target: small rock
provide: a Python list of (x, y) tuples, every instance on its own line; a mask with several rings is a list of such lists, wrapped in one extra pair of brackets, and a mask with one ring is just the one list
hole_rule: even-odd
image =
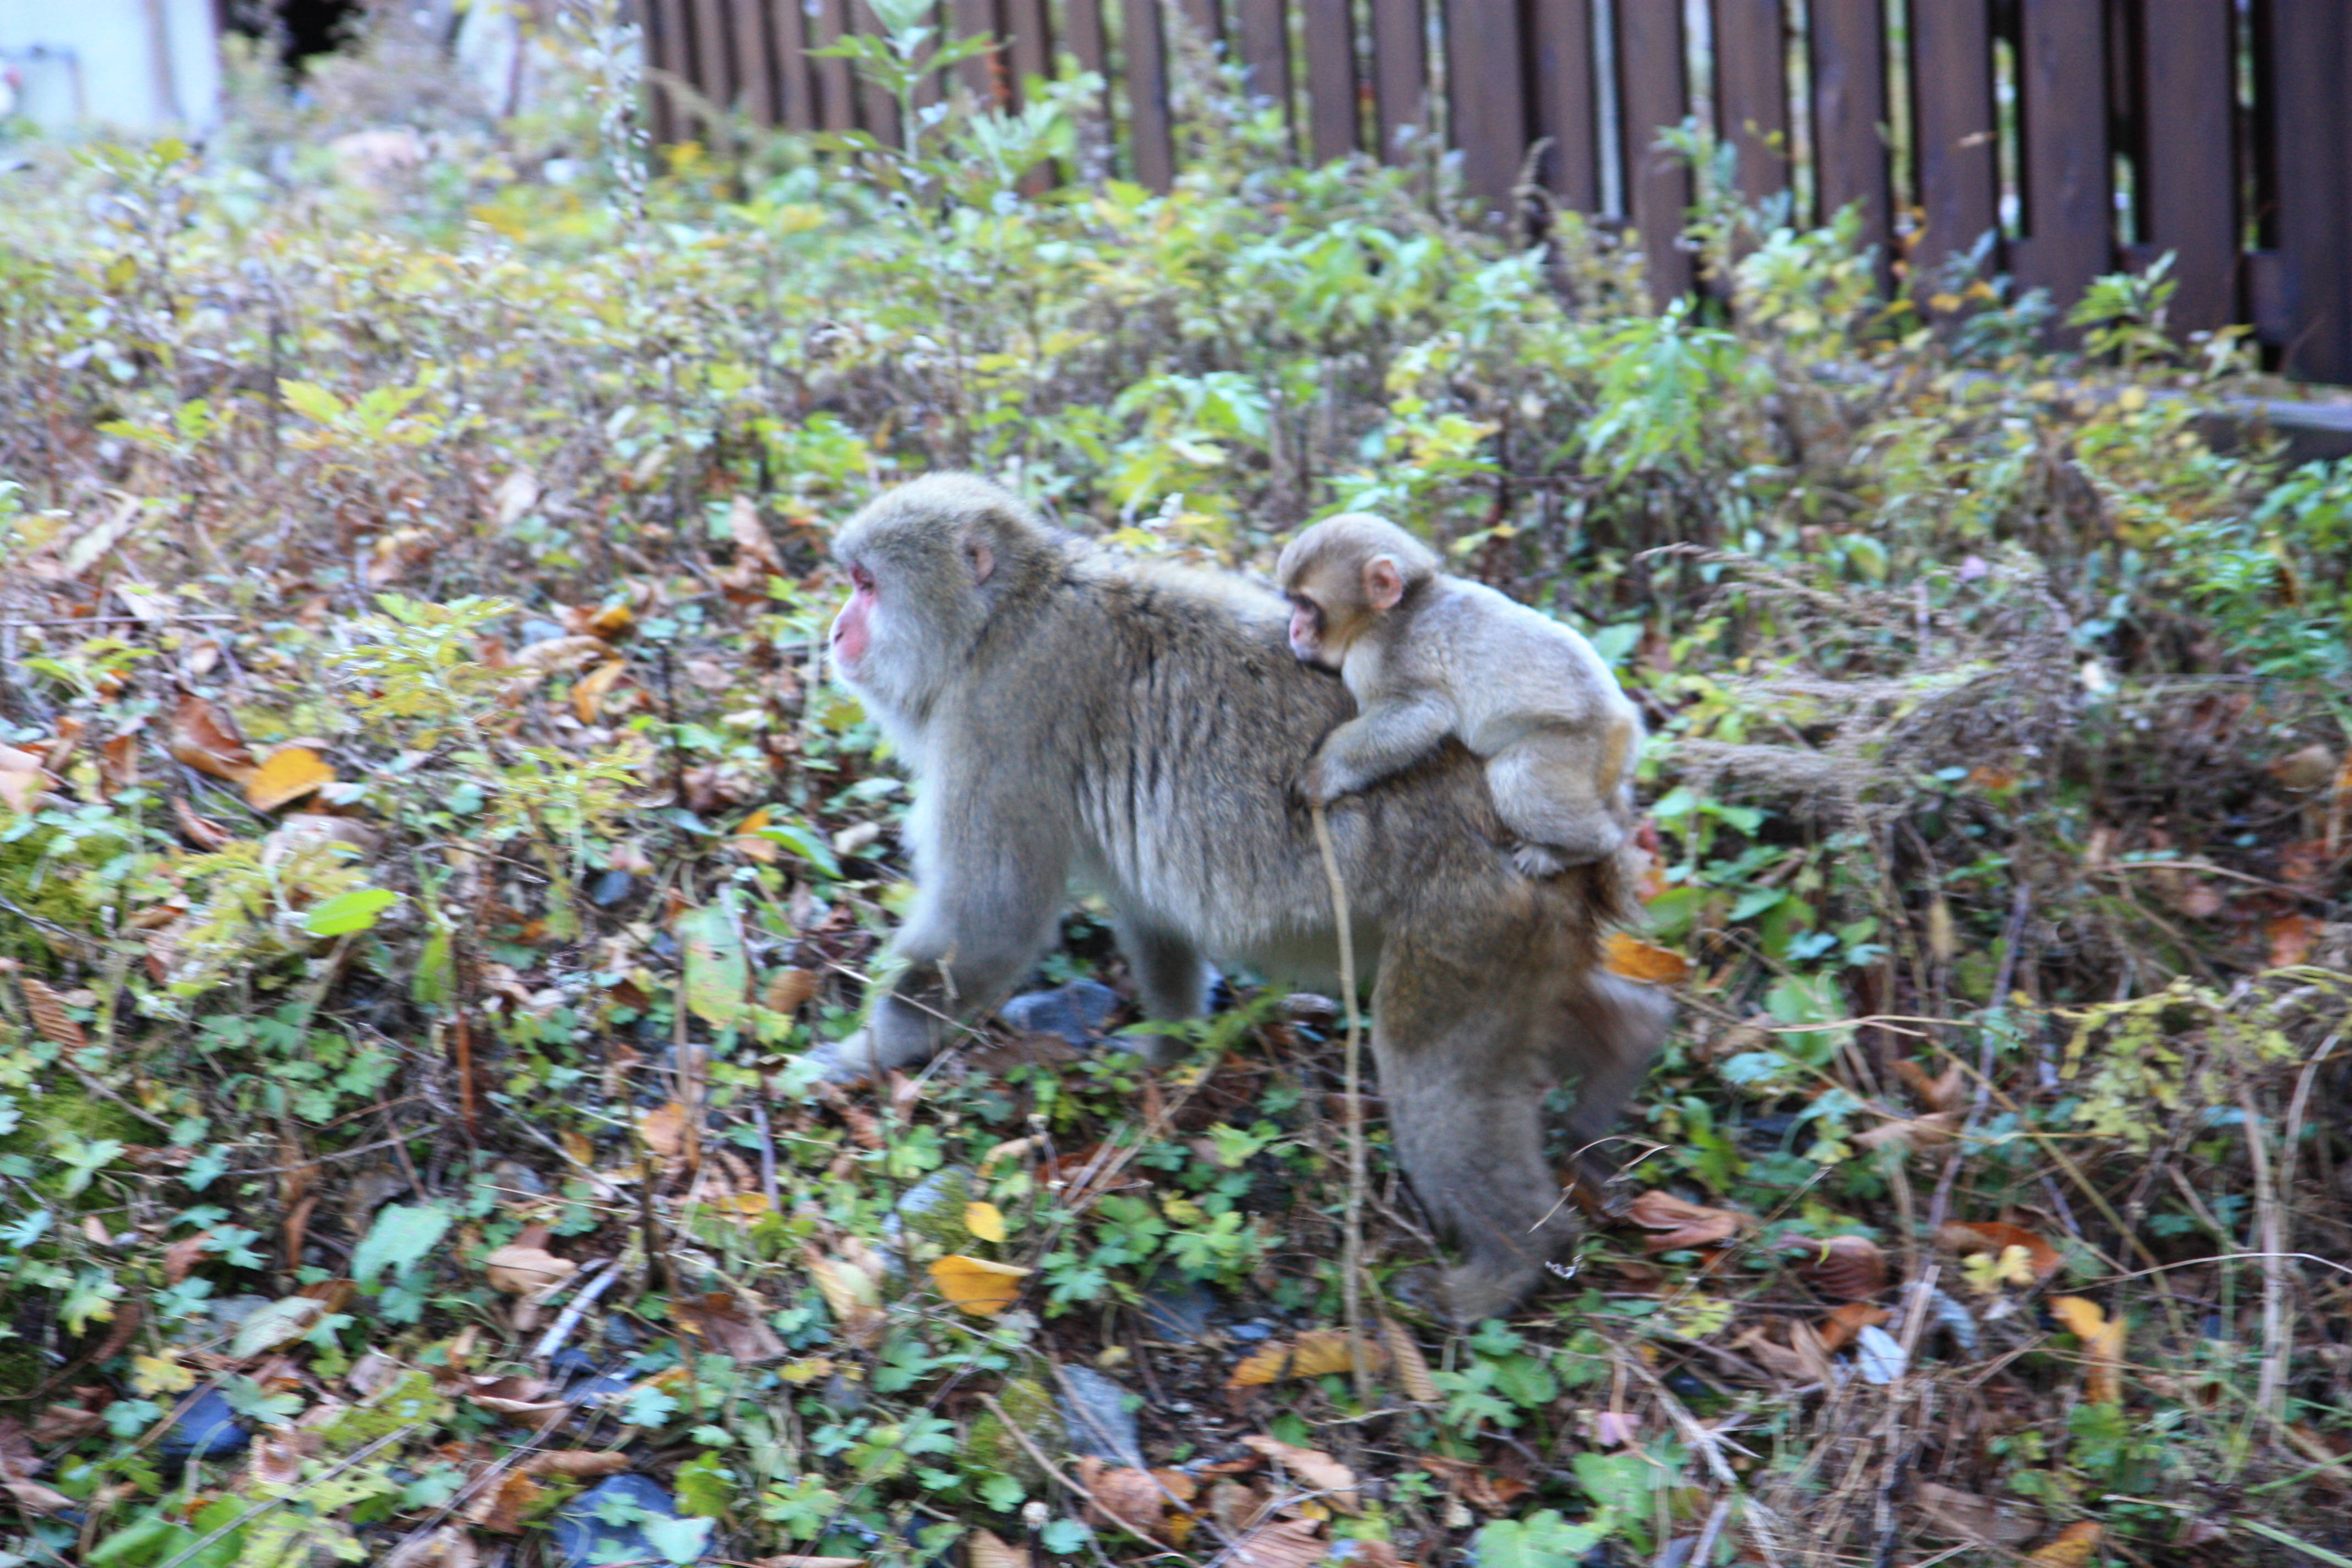
[(665, 1563), (672, 1560), (645, 1534), (642, 1520), (625, 1524), (606, 1524), (601, 1515), (606, 1504), (628, 1504), (655, 1520), (680, 1519), (670, 1494), (650, 1479), (630, 1472), (609, 1477), (565, 1505), (555, 1517), (553, 1534), (556, 1558), (568, 1568), (593, 1568), (593, 1564)]
[(1181, 1278), (1163, 1278), (1148, 1286), (1142, 1304), (1146, 1328), (1155, 1338), (1173, 1343), (1196, 1343), (1210, 1336), (1216, 1300), (1199, 1281)]
[(629, 872), (616, 868), (608, 868), (598, 875), (591, 884), (590, 894), (592, 900), (600, 907), (609, 908), (621, 902), (629, 897), (635, 887), (635, 879)]
[(1100, 1037), (1108, 1021), (1119, 1004), (1118, 994), (1108, 987), (1092, 980), (1078, 980), (1051, 990), (1029, 993), (1013, 998), (999, 1008), (999, 1016), (1009, 1026), (1025, 1033), (1051, 1034), (1075, 1045), (1087, 1045)]
[(157, 1446), (158, 1455), (167, 1462), (184, 1462), (191, 1458), (207, 1460), (227, 1458), (243, 1452), (251, 1441), (251, 1432), (236, 1414), (226, 1396), (217, 1388), (206, 1388), (181, 1406)]
[(1258, 1342), (1271, 1338), (1276, 1331), (1274, 1327), (1261, 1321), (1233, 1324), (1226, 1331), (1227, 1334), (1234, 1339), (1245, 1342)]
[(1061, 1405), (1068, 1446), (1072, 1453), (1097, 1458), (1109, 1463), (1138, 1468), (1143, 1468), (1137, 1418), (1125, 1405), (1129, 1391), (1111, 1378), (1081, 1364), (1063, 1364), (1055, 1368), (1062, 1389)]

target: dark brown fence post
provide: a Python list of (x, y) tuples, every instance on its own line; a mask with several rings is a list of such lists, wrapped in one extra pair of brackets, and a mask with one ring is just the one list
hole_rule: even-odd
[(646, 0), (642, 47), (647, 73), (646, 94), (650, 133), (656, 145), (670, 145), (678, 140), (678, 119), (676, 100), (666, 77), (690, 81), (692, 74), (686, 39), (682, 0)]
[(1003, 0), (1000, 37), (1008, 68), (1010, 100), (1016, 105), (1024, 101), (1023, 84), (1031, 78), (1049, 79), (1054, 75), (1052, 35), (1045, 0)]
[(1424, 135), (1429, 131), (1426, 53), (1421, 0), (1371, 0), (1378, 143), (1375, 150), (1383, 162), (1397, 163), (1403, 157), (1399, 132), (1407, 126)]
[(1597, 120), (1593, 76), (1591, 0), (1535, 0), (1531, 22), (1535, 134), (1553, 142), (1543, 164), (1544, 181), (1562, 207), (1586, 213), (1597, 211), (1599, 205)]
[(998, 47), (989, 53), (967, 58), (953, 68), (958, 83), (982, 107), (997, 107), (1010, 101), (1008, 78), (1002, 58), (1004, 29), (994, 0), (950, 0), (948, 36), (956, 41), (986, 34), (995, 39)]
[(1461, 151), (1465, 186), (1472, 194), (1506, 207), (1530, 140), (1517, 9), (1507, 0), (1446, 0), (1444, 13), (1447, 78), (1454, 145)]
[(1357, 151), (1361, 146), (1352, 9), (1348, 0), (1302, 0), (1303, 39), (1305, 47), (1311, 155), (1317, 163), (1325, 163)]
[[(822, 128), (832, 132), (856, 128), (855, 78), (848, 59), (827, 56), (817, 59), (817, 100)], [(814, 26), (813, 47), (827, 47), (837, 42), (847, 30), (847, 0), (817, 0), (812, 17)]]
[(777, 124), (772, 70), (769, 52), (764, 5), (746, 0), (738, 0), (730, 6), (733, 26), (733, 49), (740, 106), (753, 121), (766, 128)]
[[(882, 142), (895, 146), (902, 142), (898, 103), (890, 91), (860, 74), (856, 79), (862, 128)], [(867, 0), (854, 0), (856, 31), (869, 37), (880, 38), (887, 36)], [(698, 0), (704, 4), (716, 4), (719, 0)]]
[[(2103, 9), (2100, 0), (2023, 0), (2020, 91), (2025, 192), (2023, 235), (2014, 247), (2013, 273), (2021, 288), (2045, 287), (2061, 313), (2076, 303), (2089, 280), (2113, 268), (2114, 252)], [(2078, 334), (2061, 328), (2058, 341), (2072, 342)]]
[(2333, 0), (2271, 0), (2256, 16), (2267, 29), (2273, 100), (2266, 117), (2276, 172), (2276, 234), (2283, 271), (2284, 316), (2283, 368), (2291, 375), (2352, 384), (2352, 107), (2347, 104), (2347, 82), (2352, 80), (2352, 17)]
[(1889, 154), (1884, 130), (1887, 118), (1884, 20), (1879, 0), (1812, 0), (1810, 11), (1813, 142), (1821, 222), (1827, 222), (1846, 205), (1859, 203), (1861, 243), (1875, 247), (1877, 275), (1883, 289), (1891, 276), (1891, 206)]
[(1246, 69), (1245, 89), (1251, 100), (1270, 100), (1280, 108), (1286, 126), (1290, 121), (1290, 79), (1286, 0), (1237, 0), (1237, 39), (1241, 62)]
[[(717, 111), (723, 113), (733, 107), (736, 79), (729, 56), (726, 0), (691, 0), (693, 33), (697, 65), (694, 85)], [(715, 135), (719, 128), (714, 124), (703, 128), (705, 137)]]
[(1911, 10), (1912, 82), (1916, 177), (1925, 228), (1913, 248), (1914, 281), (1929, 279), (1951, 253), (1967, 254), (1998, 222), (1998, 153), (1992, 72), (1992, 37), (1987, 0), (1940, 0)]
[(1719, 132), (1737, 151), (1736, 181), (1741, 196), (1753, 204), (1789, 187), (1787, 24), (1785, 0), (1713, 0), (1715, 86)]
[(1136, 182), (1163, 193), (1173, 186), (1174, 160), (1166, 51), (1160, 23), (1160, 0), (1122, 0), (1131, 170)]
[(2176, 252), (2171, 323), (2178, 331), (2210, 331), (2234, 320), (2238, 297), (2234, 133), (2234, 18), (2230, 0), (2170, 0), (2143, 15), (2140, 39), (2141, 139), (2145, 156), (2137, 176), (2143, 239), (2158, 254)]
[(776, 118), (774, 123), (793, 132), (811, 131), (816, 123), (814, 91), (806, 54), (805, 16), (800, 0), (765, 0), (764, 8), (771, 18), (775, 52)]
[(1688, 111), (1680, 5), (1674, 0), (1613, 0), (1625, 185), (1633, 223), (1639, 233), (1651, 294), (1660, 308), (1690, 292), (1694, 279), (1693, 258), (1676, 244), (1691, 198), (1690, 175), (1684, 159), (1657, 146), (1659, 130), (1679, 125)]

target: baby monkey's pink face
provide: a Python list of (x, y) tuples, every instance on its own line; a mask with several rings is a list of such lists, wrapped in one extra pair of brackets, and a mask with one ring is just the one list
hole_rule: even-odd
[(1324, 611), (1312, 598), (1301, 592), (1288, 595), (1291, 609), (1288, 626), (1288, 642), (1293, 654), (1301, 661), (1336, 668), (1338, 663), (1327, 657), (1325, 649), (1326, 620)]

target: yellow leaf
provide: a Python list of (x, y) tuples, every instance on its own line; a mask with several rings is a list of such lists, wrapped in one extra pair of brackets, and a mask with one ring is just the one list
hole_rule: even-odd
[(1691, 968), (1685, 957), (1673, 950), (1635, 939), (1622, 932), (1611, 932), (1605, 942), (1604, 965), (1611, 973), (1648, 984), (1676, 984), (1686, 978)]
[(788, 1383), (797, 1386), (803, 1386), (831, 1375), (835, 1370), (835, 1364), (830, 1357), (817, 1355), (799, 1358), (786, 1363), (780, 1369), (781, 1375)]
[(579, 1165), (584, 1168), (593, 1168), (594, 1154), (593, 1146), (584, 1135), (575, 1130), (567, 1130), (560, 1134), (560, 1140), (566, 1153)]
[(245, 783), (247, 802), (255, 810), (266, 813), (306, 796), (335, 780), (332, 769), (317, 752), (302, 746), (287, 746), (270, 754)]
[(175, 1359), (141, 1354), (133, 1357), (131, 1380), (135, 1389), (143, 1395), (182, 1392), (193, 1387), (196, 1380), (193, 1370), (180, 1364)]
[(1006, 1227), (1003, 1213), (993, 1204), (977, 1201), (966, 1204), (964, 1214), (964, 1226), (975, 1238), (992, 1243), (1003, 1243), (1006, 1239)]
[(761, 829), (769, 826), (771, 819), (770, 808), (762, 806), (751, 814), (739, 824), (730, 840), (730, 847), (748, 858), (763, 864), (773, 864), (779, 857), (780, 847), (774, 841), (758, 837)]
[(575, 716), (583, 725), (594, 723), (599, 715), (602, 700), (625, 671), (625, 662), (614, 660), (604, 664), (578, 680), (574, 685), (572, 695)]
[(2117, 406), (2125, 412), (2136, 412), (2147, 406), (2148, 399), (2147, 394), (2145, 388), (2136, 385), (2124, 388), (2117, 397)]
[(1398, 1380), (1409, 1398), (1421, 1403), (1435, 1403), (1441, 1396), (1423, 1353), (1408, 1331), (1394, 1320), (1383, 1318), (1381, 1324), (1382, 1341), (1395, 1366)]
[(2124, 1318), (2108, 1319), (2097, 1304), (2079, 1296), (2053, 1297), (2049, 1304), (2053, 1317), (2083, 1342), (2086, 1358), (2084, 1397), (2089, 1404), (2114, 1404), (2121, 1402), (2121, 1360), (2127, 1326)]
[(929, 1264), (929, 1272), (948, 1301), (971, 1315), (992, 1315), (1014, 1303), (1020, 1292), (1018, 1281), (1032, 1272), (1029, 1268), (959, 1255), (948, 1255)]
[(641, 1116), (638, 1123), (639, 1132), (647, 1147), (663, 1160), (676, 1157), (683, 1146), (686, 1113), (683, 1106), (676, 1101), (670, 1101)]
[[(1292, 1344), (1275, 1340), (1240, 1363), (1230, 1376), (1225, 1386), (1234, 1388), (1269, 1384), (1284, 1377), (1308, 1377), (1350, 1371), (1349, 1341), (1344, 1330), (1322, 1329), (1303, 1331)], [(1386, 1353), (1377, 1342), (1363, 1345), (1369, 1369), (1378, 1371), (1385, 1364)]]
[(2103, 1533), (2103, 1526), (2095, 1521), (2080, 1521), (2063, 1528), (2053, 1539), (2032, 1552), (2024, 1561), (2042, 1568), (2074, 1568), (2089, 1561)]

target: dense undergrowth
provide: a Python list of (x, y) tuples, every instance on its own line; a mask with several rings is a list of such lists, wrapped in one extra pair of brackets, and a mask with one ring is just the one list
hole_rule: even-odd
[[(1717, 285), (1698, 308), (1654, 314), (1614, 235), (1566, 216), (1531, 249), (1448, 195), (1443, 170), (1298, 169), (1196, 68), (1189, 169), (1173, 195), (1024, 178), (1083, 142), (1083, 82), (1017, 120), (944, 108), (908, 144), (645, 149), (610, 32), (563, 35), (561, 109), (491, 125), (413, 53), (337, 61), (300, 107), (248, 71), (240, 116), (209, 148), (10, 146), (0, 241), (0, 1467), (24, 1560), (142, 1565), (587, 1561), (567, 1509), (646, 1561), (1234, 1562), (1615, 1563), (2352, 1561), (2352, 1324), (2344, 1126), (2352, 472), (2210, 448), (2199, 414), (2249, 375), (2239, 344), (2168, 339), (2161, 278), (2102, 281), (2055, 354), (2043, 303), (1958, 274), (1885, 306), (1843, 228), (1808, 233), (1710, 199), (1693, 227)], [(1369, 1408), (1332, 1342), (1343, 1176), (1329, 1007), (1234, 985), (1192, 1066), (1156, 1082), (1117, 1051), (995, 1025), (922, 1081), (817, 1092), (792, 1058), (848, 1026), (902, 894), (901, 785), (872, 727), (824, 677), (827, 529), (889, 482), (945, 465), (1001, 475), (1067, 524), (1142, 550), (1261, 568), (1287, 530), (1340, 506), (1382, 509), (1445, 544), (1458, 568), (1588, 626), (1650, 715), (1647, 973), (1683, 991), (1682, 1024), (1621, 1146), (1638, 1198), (1519, 1319), (1455, 1335), (1415, 1305), (1430, 1246), (1376, 1139), (1371, 1257), (1387, 1300)], [(1081, 910), (1036, 984), (1123, 980), (1107, 932)]]

